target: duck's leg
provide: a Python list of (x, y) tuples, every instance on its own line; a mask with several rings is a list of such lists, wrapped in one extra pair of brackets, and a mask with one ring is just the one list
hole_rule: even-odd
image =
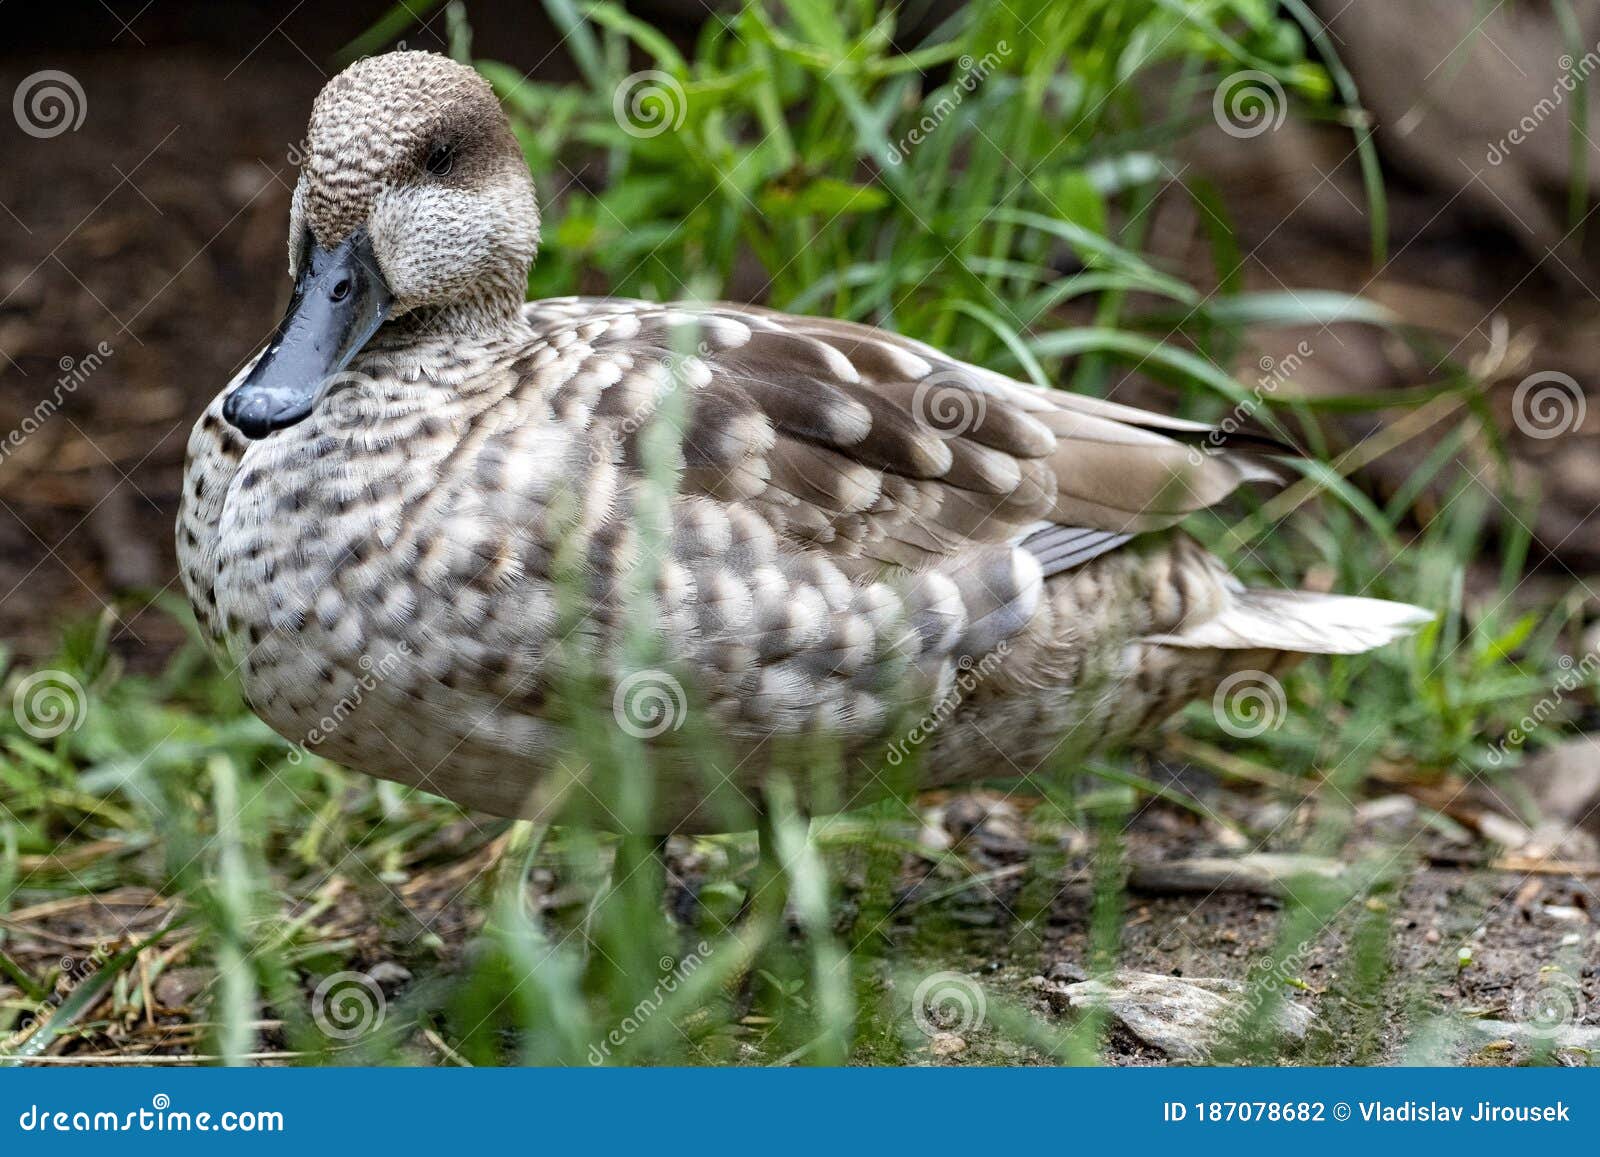
[(737, 937), (747, 945), (745, 950), (750, 953), (750, 962), (739, 975), (734, 993), (735, 1016), (741, 1018), (749, 1013), (754, 999), (754, 981), (763, 959), (783, 938), (785, 930), (785, 915), (788, 899), (788, 876), (783, 863), (772, 810), (764, 805), (757, 815), (757, 860), (733, 925)]
[(748, 922), (770, 916), (775, 911), (780, 919), (787, 901), (787, 878), (783, 869), (776, 832), (770, 811), (764, 807), (757, 816), (757, 859), (735, 920), (735, 927), (741, 928)]
[(648, 989), (659, 980), (660, 960), (667, 951), (671, 938), (662, 905), (665, 878), (664, 855), (667, 836), (625, 835), (619, 838), (608, 884), (585, 917), (585, 936), (602, 958), (604, 966), (624, 988)]
[(699, 882), (675, 872), (668, 856), (668, 836), (660, 836), (655, 846), (654, 853), (659, 859), (667, 891), (666, 909), (672, 921), (682, 930), (692, 932), (698, 923), (700, 902), (699, 891)]
[(612, 888), (643, 896), (653, 897), (653, 902), (658, 903), (664, 891), (666, 875), (665, 853), (668, 837), (664, 835), (625, 835), (620, 837), (612, 869)]
[(622, 837), (613, 873), (615, 881), (636, 877), (653, 889), (652, 893), (660, 903), (665, 892), (665, 910), (671, 922), (680, 928), (692, 928), (696, 921), (698, 902), (697, 887), (672, 871), (667, 852), (669, 836), (664, 834), (655, 836)]

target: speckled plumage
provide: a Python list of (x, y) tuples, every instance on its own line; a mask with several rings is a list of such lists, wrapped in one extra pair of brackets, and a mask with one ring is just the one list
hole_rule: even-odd
[[(1234, 670), (1279, 668), (1305, 652), (1363, 650), (1403, 633), (1419, 613), (1373, 600), (1243, 590), (1212, 557), (1168, 526), (1267, 472), (1248, 456), (1192, 451), (1205, 427), (1073, 395), (1027, 387), (882, 330), (731, 305), (688, 308), (612, 299), (519, 300), (538, 237), (531, 181), (489, 90), (471, 71), (430, 54), (403, 53), (361, 61), (331, 82), (316, 104), (291, 220), (291, 268), (306, 238), (326, 247), (365, 227), (400, 308), (300, 423), (249, 442), (222, 418), (223, 390), (193, 430), (177, 535), (182, 576), (199, 620), (263, 719), (282, 735), (338, 762), (503, 815), (541, 814), (570, 783), (566, 720), (583, 711), (614, 727), (612, 690), (637, 686), (639, 639), (626, 628), (643, 621), (658, 665), (729, 751), (725, 769), (675, 755), (673, 728), (646, 740), (658, 752), (654, 831), (706, 829), (726, 822), (704, 803), (711, 785), (753, 789), (781, 740), (821, 736), (845, 757), (844, 803), (866, 798), (879, 757), (932, 704), (937, 725), (921, 728), (929, 783), (1033, 770), (1063, 743), (1078, 751), (1139, 732)], [(651, 527), (650, 446), (665, 445), (677, 485), (664, 526)], [(574, 666), (595, 677), (596, 702), (567, 702)], [(457, 158), (442, 179), (425, 166), (442, 139)]]

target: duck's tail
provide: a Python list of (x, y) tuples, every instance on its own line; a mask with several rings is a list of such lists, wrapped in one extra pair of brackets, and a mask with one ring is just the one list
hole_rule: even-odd
[(1433, 613), (1414, 605), (1379, 599), (1296, 590), (1236, 589), (1228, 606), (1221, 613), (1180, 633), (1146, 638), (1146, 642), (1184, 648), (1230, 650), (1274, 650), (1300, 654), (1359, 654), (1407, 636), (1436, 617)]

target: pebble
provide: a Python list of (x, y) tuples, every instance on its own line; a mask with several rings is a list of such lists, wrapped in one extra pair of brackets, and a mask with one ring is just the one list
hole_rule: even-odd
[(1357, 806), (1356, 815), (1358, 821), (1373, 825), (1385, 824), (1398, 827), (1407, 825), (1416, 819), (1419, 810), (1417, 802), (1411, 797), (1403, 794), (1394, 794), (1367, 801)]
[(381, 961), (367, 971), (368, 977), (382, 989), (395, 989), (412, 980), (412, 973), (402, 965), (394, 961)]
[(1546, 904), (1541, 910), (1543, 915), (1551, 919), (1566, 922), (1578, 922), (1587, 923), (1589, 919), (1588, 914), (1582, 909), (1573, 906)]
[[(1139, 1039), (1178, 1060), (1204, 1061), (1214, 1043), (1229, 1023), (1236, 1023), (1247, 998), (1246, 986), (1234, 980), (1217, 978), (1180, 978), (1131, 970), (1119, 970), (1110, 978), (1073, 984), (1061, 991), (1069, 1008), (1101, 1007)], [(1275, 1026), (1281, 1036), (1302, 1039), (1315, 1019), (1311, 1010), (1287, 999), (1276, 1009)]]

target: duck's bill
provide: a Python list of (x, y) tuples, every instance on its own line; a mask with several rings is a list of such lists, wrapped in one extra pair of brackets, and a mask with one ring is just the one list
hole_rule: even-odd
[(374, 334), (390, 312), (393, 299), (364, 230), (358, 230), (331, 250), (310, 245), (285, 316), (264, 352), (238, 388), (224, 401), (223, 417), (246, 436), (255, 440), (300, 422), (310, 414), (330, 383)]

